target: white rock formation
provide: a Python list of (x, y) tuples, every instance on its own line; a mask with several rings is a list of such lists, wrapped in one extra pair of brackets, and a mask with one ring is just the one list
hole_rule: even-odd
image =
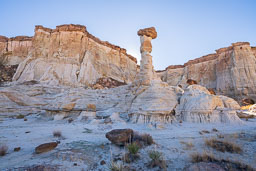
[(212, 95), (210, 93), (206, 88), (199, 85), (190, 85), (185, 91), (180, 100), (180, 104), (177, 106), (176, 111), (176, 116), (181, 120), (190, 122), (209, 123), (218, 123), (222, 122), (227, 123), (241, 122), (240, 118), (237, 116), (236, 111), (239, 107), (240, 108), (238, 104), (234, 102), (234, 100), (224, 96), (220, 96)]

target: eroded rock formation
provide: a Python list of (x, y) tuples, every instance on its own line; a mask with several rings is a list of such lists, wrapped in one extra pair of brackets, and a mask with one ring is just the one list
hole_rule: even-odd
[(80, 86), (92, 84), (102, 77), (109, 77), (120, 82), (127, 83), (133, 81), (137, 71), (136, 59), (130, 55), (127, 54), (125, 49), (119, 47), (106, 42), (102, 41), (88, 33), (85, 26), (69, 24), (71, 25), (65, 25), (57, 26), (56, 29), (51, 29), (40, 26), (36, 26), (35, 30), (35, 34), (33, 38), (32, 45), (33, 46), (27, 58), (19, 66), (16, 73), (13, 78), (14, 81), (22, 82), (26, 81), (35, 80), (44, 83), (55, 85), (61, 84), (63, 85)]
[(137, 34), (140, 36), (141, 47), (140, 48), (141, 57), (140, 66), (140, 71), (137, 80), (135, 80), (139, 82), (139, 84), (146, 85), (150, 85), (152, 80), (156, 78), (155, 73), (152, 62), (152, 57), (150, 54), (152, 51), (152, 47), (151, 40), (156, 38), (157, 37), (157, 33), (154, 27), (150, 27), (152, 28), (147, 28), (139, 30)]
[(32, 37), (24, 36), (19, 36), (11, 38), (3, 37), (5, 36), (0, 36), (0, 63), (4, 65), (16, 65), (22, 62), (27, 56), (32, 46)]
[(208, 88), (212, 88), (217, 94), (228, 96), (233, 98), (239, 101), (244, 98), (256, 99), (256, 66), (255, 47), (251, 47), (249, 43), (245, 42), (239, 42), (237, 43), (233, 43), (232, 46), (225, 48), (218, 49), (215, 54), (211, 54), (194, 60), (191, 60), (183, 65), (173, 66), (167, 67), (165, 71), (159, 71), (158, 74), (161, 79), (166, 82), (170, 85), (181, 85), (185, 88), (187, 86), (186, 82), (190, 79), (197, 81), (199, 85), (204, 86)]

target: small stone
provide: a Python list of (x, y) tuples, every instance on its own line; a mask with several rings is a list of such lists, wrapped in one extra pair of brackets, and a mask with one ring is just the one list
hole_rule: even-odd
[(42, 144), (36, 147), (35, 150), (36, 154), (38, 154), (50, 151), (57, 147), (58, 143), (56, 142), (52, 142), (48, 143)]
[(14, 150), (16, 152), (20, 151), (21, 147), (15, 147)]
[(26, 133), (30, 133), (30, 131), (26, 131), (25, 133), (28, 134)]
[(100, 165), (105, 165), (106, 163), (103, 159), (100, 163)]
[(24, 118), (24, 121), (27, 121), (27, 118)]
[(104, 120), (104, 124), (107, 124), (112, 123), (111, 117), (110, 119), (109, 117)]
[(68, 120), (68, 124), (69, 123), (73, 122), (73, 118), (69, 118)]
[(72, 164), (75, 166), (77, 166), (77, 163)]

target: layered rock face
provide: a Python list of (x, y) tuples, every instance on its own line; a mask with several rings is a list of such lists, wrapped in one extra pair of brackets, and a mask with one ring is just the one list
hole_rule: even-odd
[(255, 48), (250, 46), (250, 44), (245, 42), (237, 42), (239, 43), (234, 43), (229, 47), (216, 50), (216, 53), (201, 57), (190, 61), (182, 65), (171, 66), (167, 67), (165, 71), (159, 71), (158, 75), (162, 80), (167, 82), (170, 85), (181, 85), (185, 88), (187, 86), (186, 81), (190, 79), (196, 80), (199, 84), (208, 88), (212, 88), (217, 94), (224, 95), (231, 97), (239, 101), (244, 98), (256, 99), (256, 65)]
[(3, 37), (5, 36), (0, 36), (0, 63), (4, 65), (16, 65), (22, 62), (27, 56), (32, 46), (32, 37), (24, 36), (19, 36), (11, 38)]
[(32, 44), (33, 46), (29, 55), (19, 66), (17, 71), (13, 78), (14, 81), (22, 82), (27, 81), (34, 80), (53, 85), (61, 84), (62, 85), (79, 86), (92, 84), (96, 82), (98, 78), (105, 77), (109, 77), (120, 82), (127, 83), (131, 82), (135, 78), (137, 70), (137, 62), (135, 58), (127, 54), (126, 50), (106, 42), (102, 41), (88, 33), (85, 26), (70, 24), (72, 25), (65, 25), (57, 26), (56, 29), (51, 29), (40, 26), (36, 26)]

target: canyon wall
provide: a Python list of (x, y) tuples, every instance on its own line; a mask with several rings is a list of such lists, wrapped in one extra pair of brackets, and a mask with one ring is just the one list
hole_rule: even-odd
[(32, 37), (24, 36), (19, 36), (11, 38), (8, 38), (4, 36), (0, 36), (0, 63), (4, 65), (16, 65), (23, 61), (27, 56), (32, 46)]
[(35, 26), (35, 34), (32, 41), (32, 47), (30, 52), (27, 57), (19, 66), (16, 73), (13, 78), (14, 81), (22, 82), (27, 81), (34, 80), (50, 84), (51, 85), (58, 85), (58, 84), (74, 86), (80, 86), (92, 84), (96, 82), (98, 78), (105, 77), (109, 77), (120, 82), (129, 83), (134, 80), (137, 72), (137, 59), (127, 54), (125, 49), (124, 49), (101, 40), (88, 33), (85, 26), (69, 24), (71, 25), (61, 25), (56, 27), (56, 29), (51, 29), (40, 26)]
[(231, 97), (239, 101), (244, 98), (250, 98), (256, 100), (256, 48), (250, 46), (249, 42), (239, 42), (237, 43), (233, 43), (232, 46), (227, 47), (216, 50), (216, 53), (205, 56), (189, 61), (183, 65), (176, 65), (167, 67), (166, 70), (157, 72), (158, 76), (164, 81), (171, 85), (180, 85), (183, 87), (187, 87), (186, 80), (191, 79), (197, 81), (201, 85), (210, 88), (214, 89), (217, 94), (224, 95)]

